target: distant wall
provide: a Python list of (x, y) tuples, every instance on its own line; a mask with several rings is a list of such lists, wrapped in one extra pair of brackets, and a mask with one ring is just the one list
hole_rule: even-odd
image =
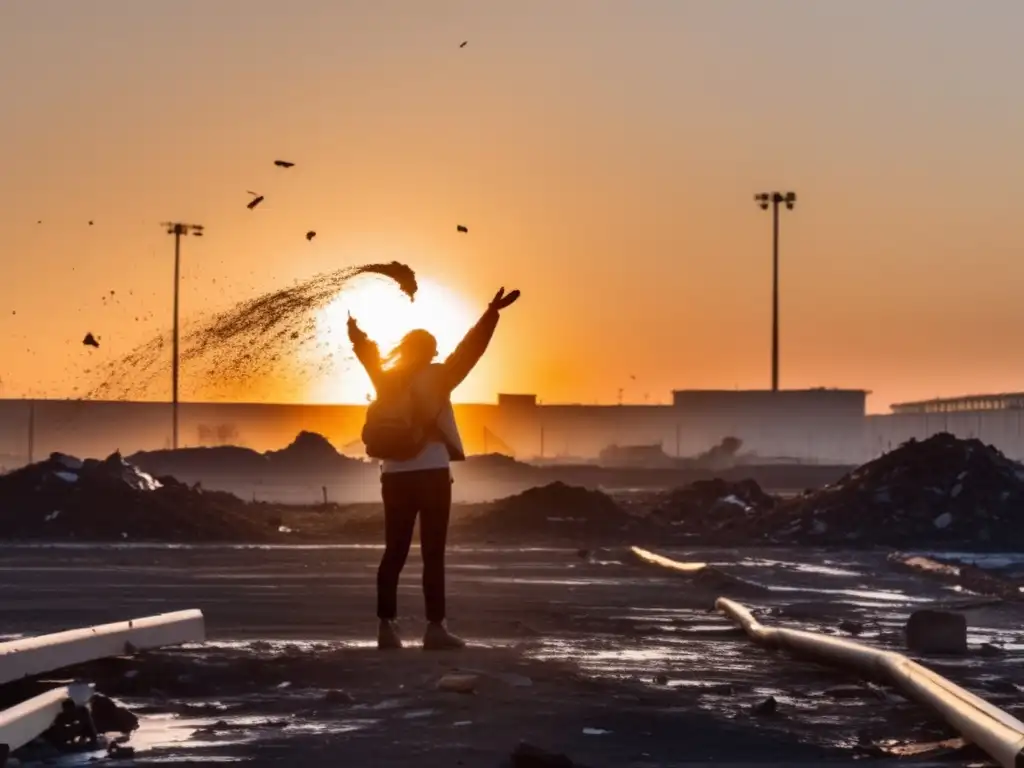
[[(619, 406), (537, 405), (531, 397), (504, 398), (500, 404), (456, 405), (456, 414), (468, 452), (511, 452), (519, 459), (568, 457), (593, 458), (608, 445), (659, 445), (670, 456), (690, 456), (706, 450), (728, 435), (743, 439), (744, 449), (768, 457), (784, 456), (825, 463), (854, 463), (867, 454), (863, 413), (848, 401), (839, 408), (814, 397), (788, 399), (781, 410), (772, 410), (763, 398), (738, 398), (729, 392), (676, 406), (623, 405)], [(123, 454), (170, 447), (171, 407), (165, 403), (0, 400), (0, 465), (12, 467), (28, 461), (30, 424), (34, 421), (32, 449), (36, 460), (56, 450), (81, 456), (103, 456), (120, 449)], [(180, 444), (186, 446), (232, 443), (262, 451), (286, 446), (302, 429), (322, 433), (342, 452), (360, 454), (359, 436), (365, 414), (365, 406), (239, 404), (231, 403), (184, 403), (179, 406)]]

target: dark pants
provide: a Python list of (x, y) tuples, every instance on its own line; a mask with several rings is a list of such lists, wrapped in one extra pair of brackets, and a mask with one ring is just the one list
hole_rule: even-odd
[(385, 519), (385, 550), (377, 575), (378, 617), (383, 620), (394, 620), (397, 615), (397, 591), (400, 575), (409, 553), (417, 517), (420, 516), (420, 539), (423, 564), (423, 586), (426, 608), (426, 617), (429, 622), (442, 622), (446, 619), (445, 588), (445, 552), (451, 505), (451, 477), (449, 469), (432, 469), (406, 472), (384, 473), (381, 477)]

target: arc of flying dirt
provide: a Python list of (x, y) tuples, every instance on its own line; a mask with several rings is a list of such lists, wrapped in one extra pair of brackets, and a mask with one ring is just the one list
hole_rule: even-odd
[[(186, 332), (182, 340), (180, 361), (194, 366), (205, 360), (210, 364), (202, 376), (194, 368), (189, 378), (201, 381), (206, 388), (217, 382), (234, 384), (271, 374), (276, 363), (282, 360), (298, 366), (296, 349), (315, 339), (316, 323), (313, 314), (335, 299), (348, 281), (359, 275), (376, 274), (391, 279), (412, 301), (418, 289), (415, 273), (408, 265), (396, 261), (345, 268), (315, 276), (309, 280), (244, 301)], [(169, 365), (166, 353), (166, 334), (161, 334), (104, 367), (106, 378), (90, 390), (86, 398), (106, 397), (120, 399), (146, 391)], [(322, 368), (323, 354), (318, 352), (317, 356)]]

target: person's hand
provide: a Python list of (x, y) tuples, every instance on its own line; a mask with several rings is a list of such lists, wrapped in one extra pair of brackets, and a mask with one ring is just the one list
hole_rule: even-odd
[(515, 302), (520, 296), (520, 292), (517, 288), (506, 295), (503, 286), (497, 293), (489, 305), (489, 308), (498, 311), (506, 308)]

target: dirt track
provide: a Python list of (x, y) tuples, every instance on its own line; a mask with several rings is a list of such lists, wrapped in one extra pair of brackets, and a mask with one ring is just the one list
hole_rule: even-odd
[[(483, 646), (463, 654), (428, 655), (416, 649), (385, 656), (372, 648), (373, 581), (378, 550), (367, 548), (8, 548), (0, 551), (5, 588), (0, 595), (6, 632), (28, 634), (197, 606), (207, 614), (210, 645), (99, 665), (86, 671), (101, 689), (152, 715), (132, 740), (142, 748), (138, 758), (244, 756), (257, 764), (423, 766), (498, 766), (521, 739), (568, 755), (586, 766), (677, 766), (713, 759), (721, 763), (818, 762), (877, 755), (882, 740), (926, 740), (951, 734), (918, 708), (890, 692), (856, 685), (842, 675), (757, 649), (707, 609), (714, 595), (696, 592), (677, 577), (635, 564), (624, 550), (598, 550), (585, 559), (570, 550), (455, 549), (450, 558), (451, 627)], [(863, 622), (865, 642), (887, 644), (908, 610), (933, 602), (964, 601), (964, 594), (887, 568), (881, 555), (707, 552), (676, 553), (721, 563), (725, 570), (774, 588), (769, 595), (745, 601), (765, 609), (766, 620), (836, 632), (842, 618)], [(1000, 659), (978, 658), (930, 665), (1011, 710), (1024, 680), (1017, 661), (1016, 630), (1024, 616), (1019, 607), (998, 606), (968, 611), (971, 626), (982, 627), (971, 642), (1000, 641), (1008, 649)], [(401, 609), (409, 638), (421, 631), (416, 555), (404, 579)], [(440, 692), (435, 685), (445, 673), (461, 669), (480, 676), (476, 695)], [(757, 717), (750, 710), (771, 694), (780, 702), (777, 716)], [(185, 718), (168, 723), (160, 714)]]

